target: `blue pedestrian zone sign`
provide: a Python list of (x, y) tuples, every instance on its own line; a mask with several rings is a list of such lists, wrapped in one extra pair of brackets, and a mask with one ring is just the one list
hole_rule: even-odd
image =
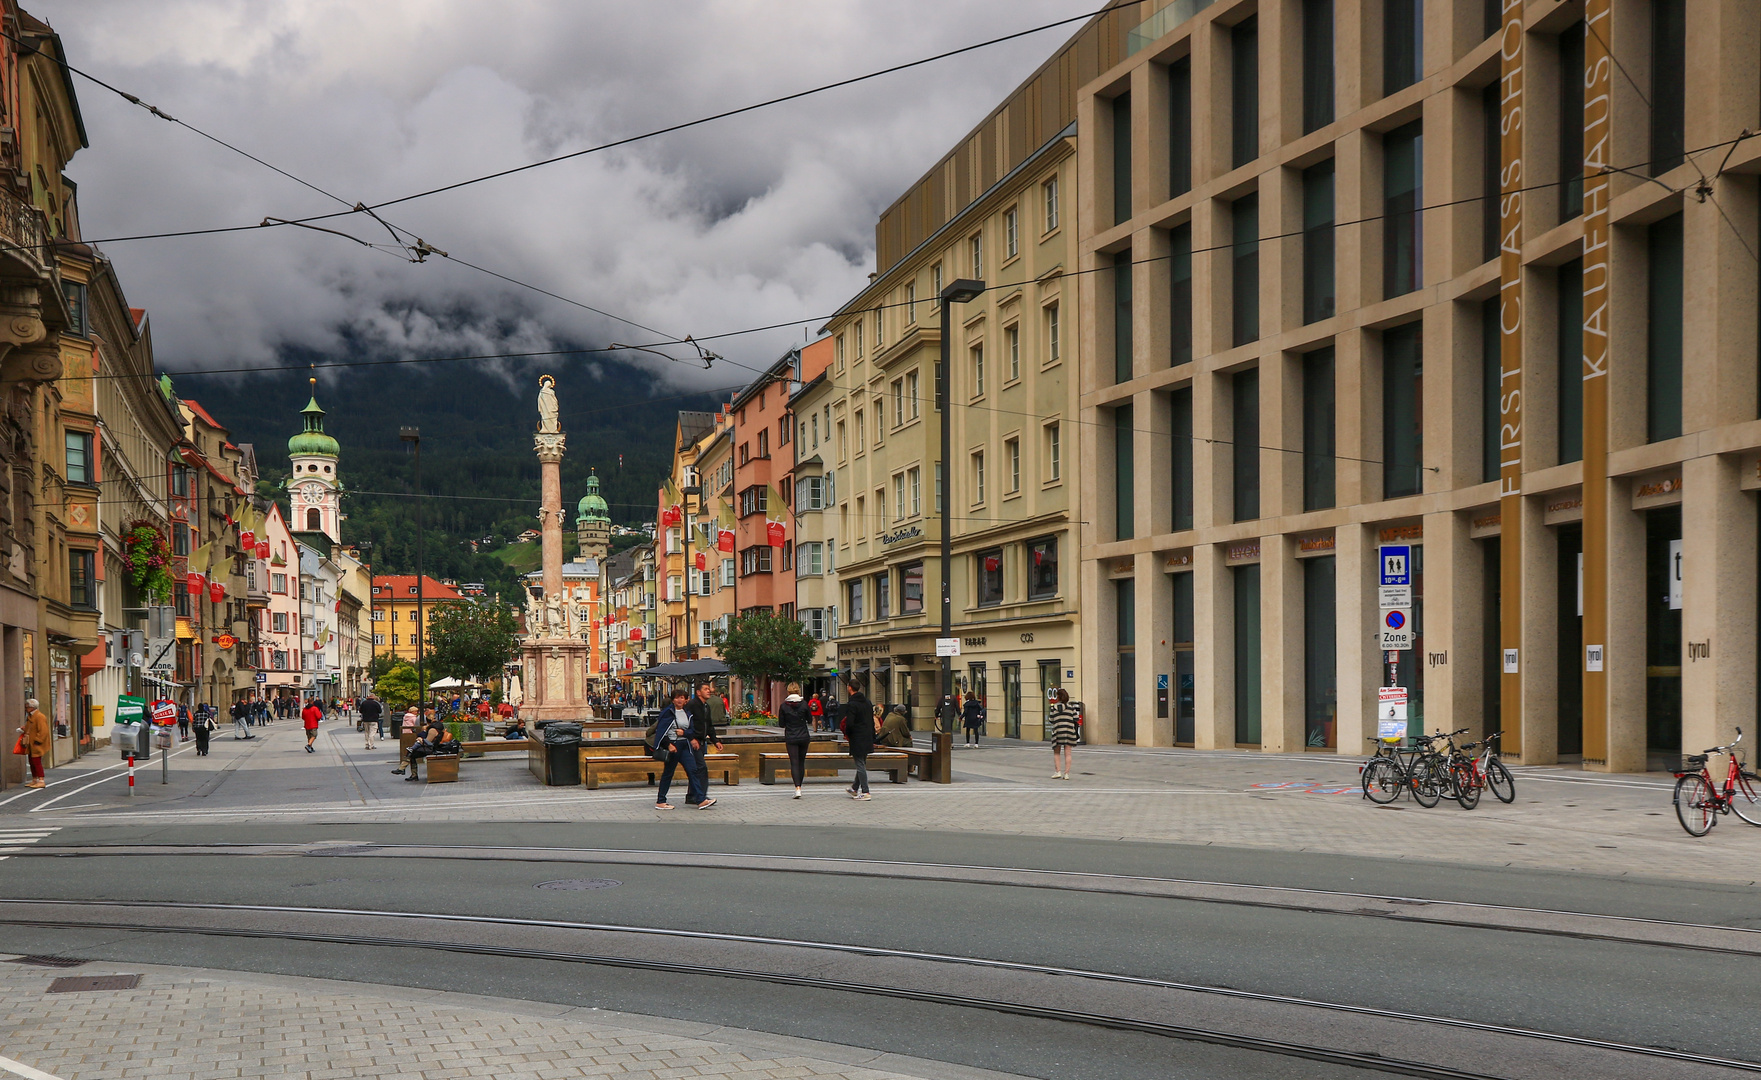
[(1385, 545), (1379, 548), (1381, 565), (1380, 574), (1380, 584), (1384, 586), (1411, 586), (1410, 562), (1411, 550), (1410, 545)]

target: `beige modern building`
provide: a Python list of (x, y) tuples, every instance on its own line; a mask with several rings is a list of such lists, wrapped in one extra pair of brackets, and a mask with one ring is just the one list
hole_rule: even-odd
[[(1081, 310), (1081, 459), (1094, 493), (1082, 557), (1085, 652), (1093, 664), (1091, 739), (1358, 753), (1373, 732), (1380, 685), (1405, 686), (1413, 729), (1501, 729), (1511, 757), (1628, 771), (1721, 741), (1756, 720), (1758, 519), (1757, 202), (1761, 121), (1761, 20), (1751, 0), (1636, 0), (1439, 4), (1408, 0), (1183, 1), (1124, 34), (1122, 58), (1081, 88)], [(1379, 545), (1409, 548), (1411, 648), (1384, 663)], [(1163, 678), (1174, 688), (1165, 712), (1155, 696)]]
[(992, 733), (1034, 739), (1041, 736), (1046, 691), (1064, 684), (1080, 697), (1075, 579), (1066, 560), (1078, 546), (1079, 484), (1065, 468), (1067, 425), (1078, 409), (1071, 346), (1079, 296), (1074, 280), (1077, 185), (1074, 127), (1047, 118), (1037, 106), (1057, 97), (1054, 74), (1066, 58), (1061, 52), (881, 219), (879, 274), (826, 325), (835, 350), (817, 419), (825, 430), (820, 451), (836, 501), (822, 535), (835, 538), (837, 667), (867, 676), (873, 701), (906, 704), (918, 728), (931, 726), (942, 677), (935, 643), (940, 631), (942, 446), (935, 390), (942, 336), (939, 294), (955, 279), (982, 279), (987, 291), (950, 309), (951, 478), (953, 632), (963, 644), (955, 666), (957, 689), (985, 699)]

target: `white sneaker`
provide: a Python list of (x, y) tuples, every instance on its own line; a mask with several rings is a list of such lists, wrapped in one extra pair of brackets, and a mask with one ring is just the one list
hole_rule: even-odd
[(801, 788), (795, 788), (793, 798), (795, 799), (799, 799), (803, 797), (803, 793)]
[(856, 801), (869, 801), (871, 797), (870, 793), (864, 792), (854, 797)]

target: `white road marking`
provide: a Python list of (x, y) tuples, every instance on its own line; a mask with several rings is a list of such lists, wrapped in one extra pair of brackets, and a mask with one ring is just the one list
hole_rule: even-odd
[[(126, 774), (120, 774), (116, 776), (106, 777), (64, 793), (31, 808), (30, 813), (38, 813), (50, 807), (55, 803), (89, 789), (107, 781), (125, 778)], [(192, 744), (186, 748), (172, 752), (169, 757), (175, 757), (194, 749), (196, 744)], [(145, 775), (148, 763), (141, 763), (136, 766), (137, 772)]]
[(29, 1080), (62, 1080), (60, 1078), (6, 1057), (0, 1056), (0, 1071), (5, 1071)]
[[(40, 829), (7, 831), (0, 834), (0, 843), (10, 846), (0, 846), (0, 861), (4, 861), (11, 854), (26, 850), (25, 845), (48, 838), (54, 831), (58, 831), (60, 827), (45, 827)], [(5, 1068), (8, 1059), (0, 1058), (0, 1068)]]

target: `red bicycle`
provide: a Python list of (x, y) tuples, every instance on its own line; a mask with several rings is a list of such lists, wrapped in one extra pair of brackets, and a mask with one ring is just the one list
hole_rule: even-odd
[[(1737, 737), (1731, 744), (1710, 748), (1700, 754), (1683, 757), (1681, 766), (1675, 773), (1677, 780), (1674, 793), (1675, 810), (1682, 827), (1692, 836), (1704, 836), (1716, 824), (1720, 814), (1733, 813), (1749, 824), (1761, 827), (1761, 776), (1751, 771), (1739, 760), (1737, 748), (1743, 737), (1742, 729), (1737, 728)], [(1709, 756), (1720, 753), (1728, 755), (1728, 770), (1722, 792), (1717, 788), (1708, 766)]]

